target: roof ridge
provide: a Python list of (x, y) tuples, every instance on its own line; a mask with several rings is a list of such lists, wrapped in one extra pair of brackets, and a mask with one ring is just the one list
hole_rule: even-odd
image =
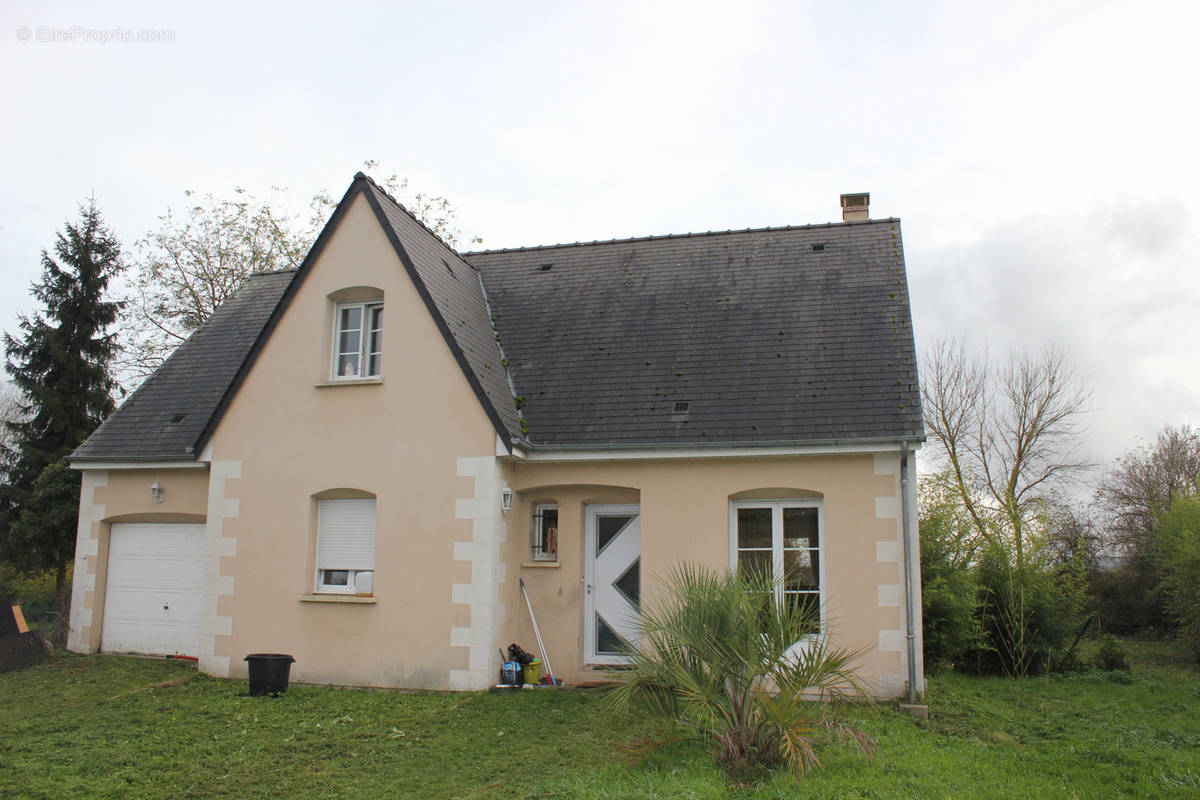
[(299, 271), (299, 267), (292, 267), (292, 268), (273, 270), (265, 270), (251, 273), (247, 277), (247, 279), (265, 276), (279, 275), (280, 274), (294, 273)]
[(415, 222), (423, 228), (439, 243), (447, 250), (454, 255), (467, 266), (478, 272), (478, 269), (465, 260), (462, 254), (457, 251), (423, 221), (396, 199), (393, 195), (380, 185), (370, 176), (361, 171), (355, 174), (354, 179), (363, 179), (388, 200), (396, 206)]
[(460, 254), (465, 260), (468, 256), (513, 252), (532, 251), (622, 243), (755, 233), (808, 230), (828, 228), (869, 225), (879, 223), (895, 223), (901, 220), (896, 217), (890, 217), (850, 222), (834, 222), (738, 229), (641, 236), (603, 240), (581, 241), (541, 245), (512, 247), (470, 251)]

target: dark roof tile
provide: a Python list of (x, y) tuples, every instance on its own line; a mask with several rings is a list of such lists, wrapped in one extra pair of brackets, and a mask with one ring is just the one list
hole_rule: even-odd
[[(681, 235), (472, 253), (464, 257), (482, 272), (518, 394), (524, 395), (530, 442), (538, 447), (869, 440), (923, 436), (912, 331), (898, 219), (871, 222)], [(676, 398), (692, 401), (686, 425), (672, 420), (670, 407)]]
[(167, 460), (194, 459), (207, 425), (240, 368), (250, 354), (259, 335), (297, 271), (254, 274), (235, 295), (219, 307), (209, 320), (175, 351), (165, 363), (130, 396), (70, 457), (76, 461)]

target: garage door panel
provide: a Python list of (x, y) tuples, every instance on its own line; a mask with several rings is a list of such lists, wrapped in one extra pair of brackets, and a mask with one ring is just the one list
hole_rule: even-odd
[(129, 586), (140, 586), (146, 588), (156, 588), (168, 591), (183, 589), (190, 590), (199, 589), (199, 578), (196, 574), (196, 557), (186, 558), (149, 555), (138, 555), (132, 557), (126, 556), (115, 564), (110, 560), (109, 580), (110, 585)]
[(204, 526), (192, 524), (114, 524), (111, 528), (102, 642), (102, 649), (112, 652), (197, 655), (202, 609), (202, 589), (204, 565)]

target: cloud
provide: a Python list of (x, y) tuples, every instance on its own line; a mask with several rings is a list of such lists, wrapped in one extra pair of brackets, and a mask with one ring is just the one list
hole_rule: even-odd
[(1001, 221), (971, 240), (923, 250), (908, 249), (915, 322), (923, 344), (936, 337), (965, 335), (974, 346), (998, 353), (1015, 348), (1037, 348), (1049, 341), (1066, 347), (1094, 394), (1089, 418), (1090, 448), (1096, 458), (1105, 462), (1132, 446), (1135, 435), (1150, 437), (1166, 423), (1194, 422), (1200, 402), (1200, 372), (1181, 368), (1200, 361), (1200, 337), (1195, 337), (1196, 297), (1200, 295), (1200, 272), (1192, 268), (1200, 231), (1178, 202), (1156, 198), (1109, 203), (1102, 207), (1032, 215)]

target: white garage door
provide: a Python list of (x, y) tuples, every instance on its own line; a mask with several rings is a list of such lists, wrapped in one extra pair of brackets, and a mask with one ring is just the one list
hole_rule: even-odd
[(205, 528), (204, 524), (117, 523), (111, 529), (101, 646), (104, 651), (197, 656), (199, 643), (204, 567)]

